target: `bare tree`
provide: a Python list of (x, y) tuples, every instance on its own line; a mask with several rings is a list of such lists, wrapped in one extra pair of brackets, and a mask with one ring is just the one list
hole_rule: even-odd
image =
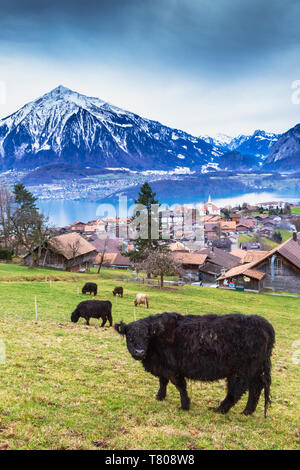
[(80, 250), (80, 240), (78, 239), (68, 243), (68, 247), (70, 251), (71, 255), (71, 259), (69, 261), (69, 267), (76, 265), (77, 261), (76, 262), (76, 258), (79, 254)]
[(144, 253), (145, 257), (143, 261), (140, 262), (135, 265), (137, 271), (144, 271), (153, 275), (160, 277), (160, 284), (162, 288), (164, 284), (164, 276), (181, 275), (182, 273), (182, 268), (180, 263), (175, 260), (172, 256), (170, 252), (165, 251), (161, 251), (158, 249), (155, 250), (146, 250)]
[(108, 236), (105, 240), (103, 249), (100, 256), (98, 269), (97, 273), (100, 274), (101, 269), (104, 263), (106, 251), (107, 251), (107, 247), (109, 238)]
[(41, 256), (42, 251), (50, 237), (51, 233), (47, 225), (47, 219), (41, 214), (36, 211), (33, 212), (23, 211), (17, 208), (12, 216), (13, 234), (19, 246), (25, 247), (27, 251), (29, 251), (32, 257), (32, 266), (36, 265), (38, 260)]

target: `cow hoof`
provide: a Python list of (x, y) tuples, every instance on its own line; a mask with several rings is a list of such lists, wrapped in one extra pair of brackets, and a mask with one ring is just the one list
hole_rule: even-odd
[(246, 410), (245, 410), (240, 414), (246, 415), (244, 416), (248, 416), (252, 415), (253, 412)]
[(225, 415), (228, 412), (223, 409), (219, 407), (209, 407), (209, 410), (214, 411), (212, 412), (217, 413)]
[(190, 410), (190, 401), (187, 402), (182, 404), (181, 405), (181, 410), (188, 411)]
[(156, 395), (156, 399), (157, 401), (161, 401), (165, 400), (166, 396), (162, 396), (158, 394)]
[(190, 410), (190, 406), (188, 405), (184, 405), (186, 406), (182, 406), (181, 405), (180, 410), (185, 411), (189, 411)]

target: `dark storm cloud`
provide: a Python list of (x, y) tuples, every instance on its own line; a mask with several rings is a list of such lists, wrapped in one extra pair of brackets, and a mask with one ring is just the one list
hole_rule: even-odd
[(0, 35), (1, 43), (0, 50), (7, 48), (12, 51), (16, 49), (35, 54), (49, 54), (58, 58), (73, 57), (76, 61), (76, 54), (97, 58), (111, 57), (115, 60), (143, 63), (151, 63), (157, 66), (183, 69), (187, 72), (208, 75), (213, 74), (234, 75), (238, 69), (240, 74), (256, 66), (267, 67), (269, 63), (299, 44), (299, 31), (298, 20), (300, 13), (300, 3), (296, 0), (146, 0), (91, 0), (81, 1), (55, 0), (47, 4), (33, 0), (13, 0), (9, 2), (1, 2)]

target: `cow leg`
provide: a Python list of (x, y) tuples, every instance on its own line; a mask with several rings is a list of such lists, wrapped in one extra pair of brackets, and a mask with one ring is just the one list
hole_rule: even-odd
[(246, 391), (248, 387), (246, 380), (240, 377), (228, 377), (227, 380), (227, 394), (225, 398), (221, 403), (219, 407), (214, 409), (214, 411), (219, 413), (226, 414), (239, 400)]
[(102, 320), (101, 328), (102, 326), (103, 328), (106, 323), (107, 319), (106, 315)]
[(260, 374), (251, 379), (249, 387), (249, 395), (247, 403), (245, 408), (243, 412), (243, 414), (247, 415), (251, 415), (256, 409), (262, 390), (264, 387), (264, 385)]
[(189, 410), (190, 408), (190, 399), (187, 392), (185, 378), (182, 376), (172, 377), (171, 380), (172, 382), (176, 387), (180, 394), (181, 402), (181, 409), (185, 410)]
[(156, 396), (156, 398), (158, 401), (162, 401), (166, 398), (167, 388), (167, 387), (169, 380), (163, 377), (159, 377), (160, 387)]
[(89, 325), (89, 319), (90, 318), (86, 317), (86, 325)]

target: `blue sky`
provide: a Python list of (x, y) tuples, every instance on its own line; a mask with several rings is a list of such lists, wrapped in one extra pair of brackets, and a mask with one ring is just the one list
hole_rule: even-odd
[(6, 86), (7, 95), (5, 104), (0, 101), (0, 117), (5, 117), (29, 101), (61, 84), (88, 95), (97, 96), (111, 103), (168, 125), (186, 130), (195, 135), (225, 133), (232, 135), (251, 132), (260, 128), (281, 133), (299, 122), (299, 107), (291, 102), (292, 82), (300, 79), (300, 39), (299, 30), (300, 4), (299, 0), (196, 0), (90, 0), (82, 1), (54, 0), (48, 4), (33, 0), (12, 0), (8, 3), (1, 0), (0, 33), (0, 82)]

